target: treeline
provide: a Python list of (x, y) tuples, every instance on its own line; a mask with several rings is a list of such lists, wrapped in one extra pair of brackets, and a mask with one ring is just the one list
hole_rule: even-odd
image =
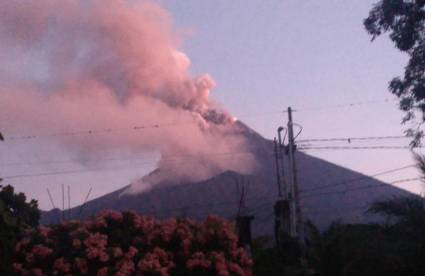
[(52, 225), (38, 225), (40, 213), (34, 200), (27, 203), (23, 193), (16, 194), (11, 186), (6, 186), (0, 190), (0, 258), (0, 275), (96, 275), (100, 276), (151, 275), (252, 275), (252, 260), (245, 249), (238, 245), (238, 238), (231, 223), (221, 218), (210, 216), (200, 223), (189, 219), (175, 219), (159, 220), (128, 211), (120, 212), (106, 210), (84, 221), (65, 221)]
[(398, 197), (374, 203), (369, 207), (368, 212), (383, 215), (383, 223), (365, 224), (346, 224), (339, 222), (335, 222), (325, 231), (321, 233), (311, 223), (307, 226), (310, 233), (305, 245), (303, 254), (296, 259), (290, 257), (291, 249), (261, 246), (261, 240), (257, 240), (254, 258), (255, 262), (254, 269), (257, 275), (306, 275), (329, 276), (396, 276), (404, 275), (415, 276), (425, 275), (425, 204), (423, 199), (419, 197)]
[(300, 246), (296, 241), (290, 241), (281, 247), (272, 246), (274, 239), (265, 237), (254, 239), (250, 258), (246, 251), (239, 246), (232, 224), (218, 218), (209, 218), (203, 224), (188, 220), (176, 220), (160, 221), (129, 212), (112, 212), (102, 213), (83, 222), (69, 222), (46, 226), (38, 226), (40, 215), (36, 201), (27, 202), (25, 195), (21, 193), (15, 193), (11, 185), (0, 189), (0, 275), (96, 275), (100, 270), (102, 275), (186, 275), (261, 275), (270, 276), (277, 275), (300, 276), (360, 276), (425, 275), (425, 207), (423, 199), (419, 197), (400, 197), (374, 203), (369, 207), (368, 212), (381, 215), (383, 219), (381, 223), (369, 224), (346, 224), (336, 221), (324, 232), (318, 231), (311, 223), (307, 224), (308, 234), (304, 245)]

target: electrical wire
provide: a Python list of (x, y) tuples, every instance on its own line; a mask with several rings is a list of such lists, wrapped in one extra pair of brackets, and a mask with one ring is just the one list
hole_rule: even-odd
[[(358, 102), (345, 103), (332, 105), (325, 106), (313, 107), (299, 108), (301, 109), (295, 108), (293, 111), (297, 112), (302, 111), (315, 111), (327, 109), (335, 109), (340, 108), (355, 107), (365, 105), (388, 103), (394, 102), (399, 100), (397, 99), (390, 99), (386, 98), (388, 99), (379, 100), (375, 100)], [(282, 111), (285, 112), (287, 111)]]
[[(51, 160), (32, 162), (31, 161), (27, 162), (12, 162), (0, 163), (0, 166), (13, 166), (30, 165), (53, 164), (81, 163), (86, 163), (104, 161), (124, 161), (145, 160), (147, 157), (132, 156), (134, 157), (123, 157), (125, 158), (119, 157), (104, 158), (82, 159), (75, 159), (55, 160)], [(201, 158), (214, 156), (231, 155), (248, 154), (252, 154), (256, 150), (261, 148), (252, 148), (252, 151), (236, 151), (232, 152), (212, 153), (206, 153), (197, 155), (183, 154), (168, 155), (166, 158), (162, 158), (161, 161), (167, 162), (181, 160), (179, 159), (194, 158)], [(156, 164), (150, 161), (145, 164)]]
[[(186, 122), (157, 123), (154, 124), (138, 125), (120, 128), (108, 128), (108, 127), (97, 129), (88, 129), (67, 131), (41, 134), (11, 135), (13, 136), (4, 135), (4, 131), (2, 136), (4, 141), (17, 140), (27, 140), (32, 139), (53, 137), (72, 136), (89, 135), (102, 134), (106, 134), (114, 132), (131, 131), (140, 131), (150, 129), (158, 129), (178, 126), (185, 125), (196, 125), (200, 123), (193, 121), (188, 121)], [(262, 117), (272, 115), (283, 114), (279, 111), (280, 112), (272, 112), (253, 114), (246, 114), (242, 115), (242, 118), (249, 117)]]
[(310, 138), (298, 140), (296, 141), (301, 143), (308, 142), (331, 142), (338, 141), (351, 143), (349, 142), (353, 141), (376, 140), (384, 140), (391, 139), (389, 140), (398, 139), (403, 139), (410, 138), (412, 137), (404, 136), (400, 136), (395, 135), (391, 136), (376, 136), (356, 137), (349, 137), (329, 138)]
[(334, 187), (351, 183), (360, 181), (365, 179), (369, 179), (371, 178), (396, 172), (410, 168), (416, 167), (418, 165), (414, 164), (410, 164), (405, 166), (392, 169), (379, 172), (374, 174), (361, 176), (343, 181), (324, 185), (305, 190), (300, 190), (299, 192), (300, 194), (328, 188), (330, 187)]
[(387, 186), (390, 184), (396, 184), (410, 182), (418, 180), (424, 180), (424, 177), (417, 177), (415, 178), (410, 178), (393, 181), (388, 183), (372, 184), (353, 188), (344, 190), (345, 191), (335, 191), (320, 193), (313, 194), (309, 194), (304, 196), (300, 196), (300, 199), (305, 198), (327, 195), (336, 194), (344, 194), (348, 192), (352, 192), (365, 189), (376, 188), (380, 187)]
[[(197, 124), (197, 122), (190, 121), (192, 122), (182, 122), (162, 123), (158, 123), (143, 125), (137, 125), (124, 128), (107, 128), (95, 129), (77, 130), (43, 134), (14, 135), (10, 136), (3, 134), (4, 141), (13, 140), (26, 140), (31, 139), (52, 137), (65, 136), (90, 135), (96, 134), (116, 132), (118, 131), (135, 130), (158, 129), (166, 127), (171, 127), (189, 124)], [(392, 99), (385, 99), (383, 100), (379, 100), (359, 102), (346, 103), (326, 106), (318, 107), (296, 109), (292, 111), (312, 111), (332, 108), (336, 108), (351, 107), (370, 104), (382, 103), (386, 103), (391, 102), (398, 99), (390, 100)], [(287, 112), (285, 109), (284, 111), (263, 113), (261, 114), (248, 114), (241, 117), (256, 117), (274, 114), (275, 115), (280, 114)]]
[(370, 149), (377, 150), (386, 150), (391, 149), (389, 150), (404, 149), (409, 149), (411, 150), (419, 148), (423, 148), (423, 146), (417, 146), (413, 147), (407, 146), (389, 146), (380, 145), (376, 146), (316, 146), (298, 147), (297, 149), (302, 151), (307, 150), (372, 150)]
[[(146, 162), (139, 165), (146, 165), (144, 166), (131, 166), (109, 167), (104, 167), (84, 169), (68, 170), (56, 171), (50, 172), (46, 172), (27, 174), (20, 174), (5, 176), (1, 178), (5, 179), (11, 179), (31, 177), (47, 176), (56, 175), (71, 174), (91, 172), (95, 171), (114, 170), (121, 170), (146, 167), (149, 165), (151, 166), (156, 164), (156, 162)], [(207, 156), (214, 156), (218, 158), (224, 157), (229, 156), (233, 158), (223, 158), (229, 160), (237, 160), (241, 158), (251, 158), (252, 152), (233, 152), (221, 153), (207, 154), (196, 156), (192, 156), (188, 155), (188, 156), (177, 157), (166, 159), (161, 160), (166, 163), (173, 162), (179, 162), (183, 159), (196, 159), (201, 158)], [(241, 156), (234, 156), (239, 155)]]
[(13, 140), (24, 140), (40, 138), (56, 137), (65, 136), (89, 135), (91, 135), (104, 133), (108, 133), (120, 131), (124, 131), (133, 130), (137, 131), (149, 129), (157, 129), (167, 127), (171, 127), (189, 124), (196, 124), (196, 122), (187, 122), (169, 123), (159, 124), (141, 125), (137, 125), (124, 128), (107, 128), (97, 129), (79, 130), (60, 132), (45, 134), (38, 134), (20, 135), (10, 136), (4, 135), (4, 141)]

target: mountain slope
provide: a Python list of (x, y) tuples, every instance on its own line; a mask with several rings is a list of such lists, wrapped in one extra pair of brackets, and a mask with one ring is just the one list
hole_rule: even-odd
[[(225, 172), (207, 180), (199, 182), (175, 185), (170, 182), (143, 193), (134, 195), (123, 194), (124, 188), (88, 202), (84, 207), (81, 215), (78, 207), (71, 210), (71, 216), (75, 218), (88, 216), (106, 208), (120, 210), (132, 210), (161, 218), (173, 216), (188, 216), (199, 220), (210, 214), (215, 214), (230, 218), (235, 216), (238, 210), (242, 185), (245, 185), (246, 194), (244, 211), (254, 215), (253, 230), (254, 234), (271, 234), (273, 230), (273, 204), (277, 197), (277, 188), (275, 176), (275, 168), (273, 156), (273, 144), (245, 126), (240, 123), (239, 128), (250, 141), (251, 149), (259, 161), (260, 167), (256, 175), (241, 175), (234, 172)], [(357, 222), (376, 221), (378, 217), (364, 214), (368, 203), (393, 196), (409, 195), (410, 193), (377, 180), (304, 153), (297, 152), (296, 157), (301, 204), (304, 217), (310, 220), (322, 230), (333, 221), (340, 220), (347, 222)], [(52, 211), (43, 214), (43, 222), (48, 223), (58, 219), (58, 211)]]

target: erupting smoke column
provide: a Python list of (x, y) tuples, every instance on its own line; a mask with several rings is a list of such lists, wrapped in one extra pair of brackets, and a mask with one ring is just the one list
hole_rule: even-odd
[[(100, 155), (104, 149), (127, 149), (133, 151), (159, 151), (162, 158), (156, 172), (135, 183), (132, 190), (141, 190), (147, 186), (166, 181), (201, 180), (227, 169), (249, 174), (255, 165), (255, 158), (247, 156), (238, 159), (210, 154), (248, 151), (244, 136), (235, 131), (236, 126), (229, 114), (209, 100), (209, 91), (216, 85), (209, 74), (194, 78), (187, 73), (190, 62), (187, 56), (179, 50), (179, 38), (172, 29), (169, 16), (163, 9), (150, 1), (126, 1), (112, 0), (70, 1), (40, 0), (36, 1), (4, 1), (0, 3), (0, 59), (0, 123), (5, 133), (49, 132), (78, 129), (121, 128), (128, 126), (157, 123), (172, 124), (168, 127), (146, 130), (139, 134), (130, 131), (107, 135), (99, 135), (92, 139), (86, 139), (76, 136), (69, 138), (56, 138), (69, 150), (84, 155)], [(189, 157), (170, 162), (170, 157), (182, 155)]]

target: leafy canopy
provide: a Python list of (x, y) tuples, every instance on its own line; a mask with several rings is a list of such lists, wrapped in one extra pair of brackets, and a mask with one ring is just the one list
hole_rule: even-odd
[[(384, 33), (389, 33), (390, 38), (398, 49), (410, 57), (403, 76), (396, 77), (391, 80), (389, 86), (390, 91), (400, 99), (400, 109), (406, 112), (402, 123), (411, 122), (412, 126), (407, 132), (408, 135), (413, 137), (412, 146), (418, 146), (425, 133), (421, 130), (421, 126), (425, 121), (425, 7), (425, 0), (381, 0), (374, 5), (364, 23), (365, 28), (372, 37), (372, 40)], [(419, 120), (416, 115), (420, 115)]]
[(33, 200), (26, 202), (26, 196), (22, 193), (15, 193), (14, 188), (9, 185), (4, 187), (0, 186), (0, 275), (11, 275), (11, 259), (15, 247), (16, 241), (24, 231), (24, 230), (38, 225), (40, 214), (38, 207), (37, 201)]

